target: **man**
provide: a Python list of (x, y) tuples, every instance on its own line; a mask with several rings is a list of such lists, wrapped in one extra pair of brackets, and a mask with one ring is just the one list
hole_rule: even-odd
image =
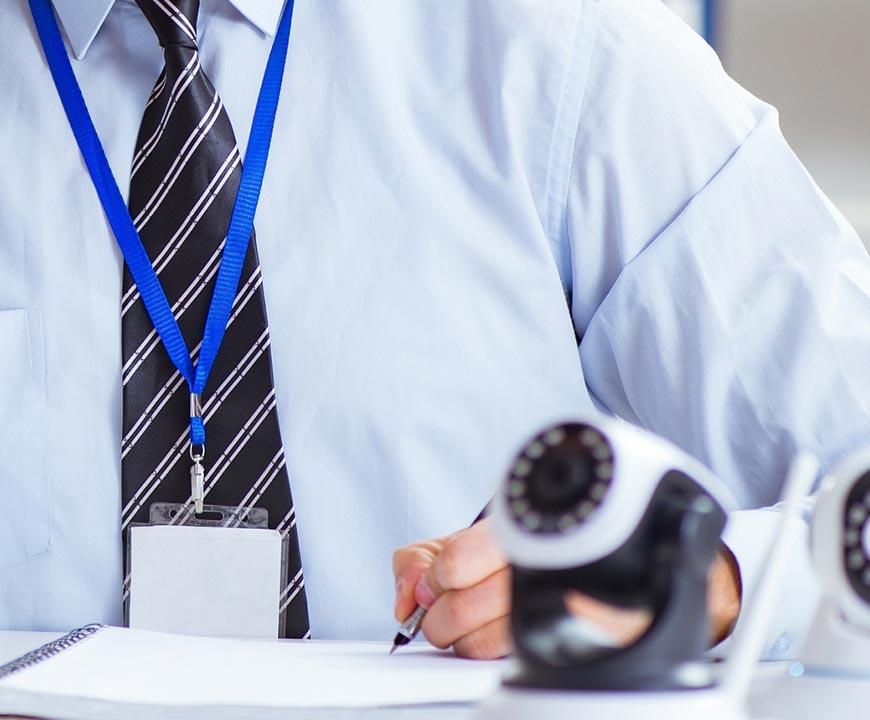
[[(311, 636), (389, 639), (394, 631), (389, 556), (395, 548), (432, 537), (395, 555), (398, 618), (419, 602), (432, 607), (423, 629), (433, 642), (479, 658), (509, 651), (507, 573), (486, 522), (445, 540), (469, 523), (494, 493), (513, 451), (540, 426), (597, 408), (651, 429), (696, 455), (725, 479), (745, 510), (733, 514), (710, 584), (715, 643), (728, 633), (757, 577), (757, 562), (777, 513), (770, 508), (796, 448), (818, 453), (825, 468), (862, 442), (870, 425), (870, 262), (854, 233), (813, 183), (780, 136), (775, 112), (729, 80), (712, 51), (657, 0), (299, 2), (263, 192), (256, 218), (257, 268), (268, 309), (266, 341), (275, 377), (258, 418), (281, 430), (284, 452), (254, 454), (236, 468), (239, 495), (271, 466), (287, 468), (295, 511), (281, 529), (297, 528)], [(172, 413), (128, 412), (134, 402), (151, 409), (160, 396), (131, 390), (137, 382), (126, 303), (138, 300), (66, 121), (24, 0), (0, 6), (0, 148), (4, 177), (0, 192), (0, 529), (0, 627), (40, 629), (122, 621), (122, 530), (147, 510), (148, 482), (163, 485), (159, 458), (177, 458), (157, 443), (130, 462), (136, 427), (186, 421), (187, 401), (183, 385)], [(245, 148), (261, 75), (283, 3), (276, 0), (174, 1), (53, 0), (85, 99), (124, 198), (145, 208), (159, 184), (136, 170), (144, 156), (169, 169), (174, 159), (149, 148), (163, 136), (183, 138), (187, 112), (167, 110), (183, 86), (167, 80), (201, 73), (190, 92), (210, 92), (223, 128), (220, 142)], [(812, 605), (813, 581), (806, 563), (793, 564), (788, 597), (769, 636), (773, 656), (792, 650)], [(179, 216), (140, 231), (152, 262), (217, 176), (172, 183), (163, 206)], [(186, 278), (169, 303), (211, 287), (194, 266), (172, 267), (160, 279)], [(633, 621), (578, 598), (577, 606), (624, 636), (634, 632)], [(151, 333), (142, 308), (135, 332)]]

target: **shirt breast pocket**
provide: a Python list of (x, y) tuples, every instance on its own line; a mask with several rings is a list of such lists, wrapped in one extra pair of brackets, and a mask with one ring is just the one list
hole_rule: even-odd
[(45, 370), (40, 315), (38, 308), (0, 310), (0, 569), (21, 563), (48, 552), (50, 547), (50, 499), (47, 460)]

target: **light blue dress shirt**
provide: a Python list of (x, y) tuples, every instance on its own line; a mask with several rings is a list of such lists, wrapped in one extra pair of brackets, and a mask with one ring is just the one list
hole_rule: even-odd
[[(775, 111), (729, 80), (711, 50), (657, 0), (384, 0), (376, 2), (298, 0), (282, 100), (256, 228), (270, 322), (279, 414), (297, 512), (314, 637), (385, 638), (393, 633), (390, 552), (409, 541), (455, 531), (468, 523), (492, 495), (516, 446), (542, 425), (599, 407), (660, 433), (706, 462), (729, 483), (745, 510), (732, 514), (726, 540), (737, 556), (747, 598), (757, 577), (759, 557), (777, 514), (771, 505), (796, 447), (819, 453), (825, 468), (870, 436), (870, 261), (852, 230), (812, 181), (780, 135)], [(122, 261), (63, 114), (23, 0), (0, 2), (0, 584), (0, 628), (63, 629), (93, 621), (120, 623), (119, 460), (121, 413), (119, 305)], [(54, 0), (82, 88), (123, 193), (142, 111), (163, 62), (154, 35), (132, 0)], [(199, 23), (202, 64), (221, 93), (243, 149), (281, 0), (203, 0)], [(774, 656), (791, 652), (812, 608), (815, 586), (805, 553), (798, 552), (769, 645)]]

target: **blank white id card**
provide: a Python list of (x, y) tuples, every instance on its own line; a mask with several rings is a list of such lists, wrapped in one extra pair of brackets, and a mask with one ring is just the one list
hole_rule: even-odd
[(278, 530), (242, 528), (160, 525), (143, 525), (130, 528), (130, 572), (129, 627), (139, 629), (207, 636), (262, 638), (279, 638), (280, 598), (283, 562), (282, 537)]

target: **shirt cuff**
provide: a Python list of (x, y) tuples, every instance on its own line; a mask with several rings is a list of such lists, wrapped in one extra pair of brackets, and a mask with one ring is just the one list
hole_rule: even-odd
[[(786, 565), (778, 595), (781, 599), (768, 628), (762, 660), (781, 660), (796, 659), (812, 622), (820, 597), (820, 588), (812, 564), (809, 547), (809, 525), (805, 522), (790, 524), (785, 536), (778, 542), (786, 542), (788, 547)], [(740, 614), (731, 635), (710, 651), (715, 656), (725, 656), (729, 654), (733, 638), (741, 626), (763, 574), (763, 566), (780, 520), (780, 510), (772, 508), (730, 512), (722, 540), (737, 560), (742, 588), (742, 605)]]

